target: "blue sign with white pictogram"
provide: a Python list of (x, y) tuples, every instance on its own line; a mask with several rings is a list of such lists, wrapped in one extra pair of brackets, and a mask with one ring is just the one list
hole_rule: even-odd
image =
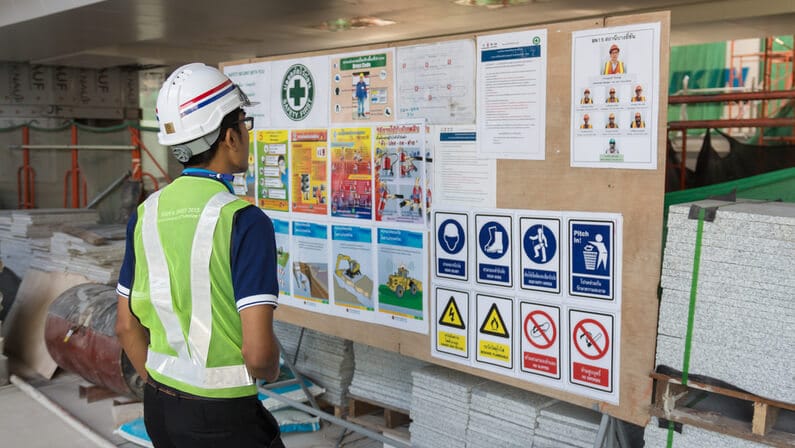
[(446, 278), (468, 281), (467, 269), (468, 263), (468, 240), (467, 242), (468, 215), (464, 213), (436, 212), (434, 216), (435, 220), (436, 239), (435, 246), (435, 256), (436, 276)]
[(478, 245), (476, 253), (477, 269), (477, 282), (508, 287), (513, 286), (512, 277), (512, 253), (511, 240), (512, 216), (476, 215), (476, 230), (478, 237)]
[(615, 270), (614, 254), (615, 250), (614, 231), (615, 226), (613, 222), (595, 221), (584, 221), (570, 220), (569, 225), (569, 258), (570, 272), (569, 293), (572, 295), (611, 300), (615, 299), (613, 293)]
[(521, 287), (524, 289), (556, 293), (560, 293), (560, 262), (559, 249), (560, 219), (551, 218), (519, 217), (521, 237)]

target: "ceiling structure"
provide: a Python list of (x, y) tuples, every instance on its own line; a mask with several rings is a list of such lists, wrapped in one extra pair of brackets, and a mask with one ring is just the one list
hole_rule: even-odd
[[(501, 0), (510, 6), (494, 8), (465, 5), (477, 3), (499, 3), (486, 0), (303, 0), (282, 1), (268, 0), (82, 0), (41, 1), (0, 0), (0, 61), (11, 61), (96, 68), (124, 65), (155, 65), (174, 66), (197, 60), (213, 65), (226, 61), (328, 49), (571, 20), (669, 9), (672, 14), (671, 45), (678, 45), (795, 33), (795, 0), (736, 0), (712, 1), (646, 0)], [(340, 31), (321, 29), (324, 22), (346, 26), (339, 18), (373, 17), (396, 23), (386, 26)]]

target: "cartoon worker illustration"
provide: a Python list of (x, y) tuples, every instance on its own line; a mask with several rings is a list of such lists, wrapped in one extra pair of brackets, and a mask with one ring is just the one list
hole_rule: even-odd
[(583, 115), (583, 122), (580, 126), (580, 129), (592, 129), (593, 125), (589, 122), (590, 118), (589, 113), (588, 115), (587, 113)]
[(636, 95), (631, 98), (631, 102), (645, 102), (646, 100), (645, 96), (643, 96), (643, 89), (641, 85), (637, 85), (635, 89), (635, 94)]
[(631, 123), (630, 127), (633, 128), (645, 128), (645, 121), (642, 120), (642, 117), (640, 112), (636, 112), (634, 116), (634, 120)]
[(583, 93), (583, 96), (580, 101), (580, 104), (593, 104), (593, 100), (590, 96), (590, 92), (591, 93), (589, 88), (586, 88)]
[(286, 188), (288, 183), (288, 174), (284, 155), (279, 155), (277, 161), (278, 165), (278, 169), (280, 177), (280, 181), (283, 188)]
[(602, 73), (603, 75), (607, 75), (624, 74), (626, 68), (623, 62), (618, 60), (620, 49), (616, 44), (612, 44), (609, 50), (610, 59), (605, 63)]
[(616, 89), (612, 86), (609, 90), (609, 95), (604, 102), (609, 103), (619, 103), (619, 99), (616, 95)]
[(616, 118), (614, 113), (610, 113), (608, 117), (608, 122), (605, 126), (605, 128), (610, 129), (618, 129), (619, 127), (615, 120), (615, 118)]

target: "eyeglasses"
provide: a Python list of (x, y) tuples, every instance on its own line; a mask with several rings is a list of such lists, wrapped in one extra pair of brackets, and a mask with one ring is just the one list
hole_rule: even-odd
[(247, 117), (243, 119), (235, 121), (231, 123), (230, 122), (230, 126), (236, 126), (240, 123), (244, 123), (245, 125), (246, 130), (249, 131), (253, 130), (254, 124), (254, 117)]

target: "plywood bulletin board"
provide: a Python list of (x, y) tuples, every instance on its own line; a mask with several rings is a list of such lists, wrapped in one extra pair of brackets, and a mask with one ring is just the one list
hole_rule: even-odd
[[(546, 147), (545, 160), (497, 160), (497, 207), (502, 209), (559, 210), (618, 213), (623, 216), (623, 241), (620, 374), (620, 402), (617, 406), (509, 377), (432, 358), (430, 334), (421, 334), (316, 313), (282, 305), (275, 316), (279, 320), (449, 367), (601, 411), (626, 421), (641, 425), (647, 424), (652, 393), (652, 382), (649, 375), (654, 367), (658, 303), (657, 294), (661, 259), (667, 105), (670, 12), (655, 12), (641, 15), (611, 17), (550, 24), (536, 24), (522, 28), (401, 42), (340, 50), (227, 62), (224, 67), (250, 63), (435, 42), (515, 31), (546, 28), (548, 37), (547, 58)], [(572, 32), (652, 22), (660, 22), (660, 51), (656, 168), (646, 170), (574, 168), (570, 167)]]

